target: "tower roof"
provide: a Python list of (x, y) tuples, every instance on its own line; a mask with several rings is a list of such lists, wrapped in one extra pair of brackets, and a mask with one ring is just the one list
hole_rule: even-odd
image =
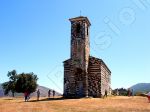
[(76, 21), (85, 20), (88, 25), (90, 26), (91, 24), (88, 18), (83, 16), (78, 16), (80, 17), (77, 17), (69, 19), (71, 22), (74, 21)]

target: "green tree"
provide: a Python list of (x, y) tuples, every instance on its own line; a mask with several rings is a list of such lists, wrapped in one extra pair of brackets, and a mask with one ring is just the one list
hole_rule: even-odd
[(16, 70), (11, 70), (13, 71), (8, 72), (7, 76), (9, 77), (9, 81), (2, 84), (2, 86), (4, 90), (4, 94), (7, 95), (8, 95), (11, 90), (13, 98), (14, 96), (15, 91), (16, 93), (15, 87), (17, 79), (17, 74)]
[(27, 91), (30, 93), (35, 92), (37, 87), (37, 79), (38, 81), (37, 75), (36, 75), (33, 73), (22, 73), (18, 75), (18, 78), (16, 84), (16, 92), (21, 93), (23, 93)]
[(14, 97), (14, 93), (16, 92), (21, 93), (28, 92), (30, 93), (35, 92), (38, 85), (37, 84), (38, 76), (33, 73), (25, 73), (17, 74), (16, 70), (12, 70), (14, 71), (8, 72), (7, 76), (9, 77), (9, 81), (2, 84), (2, 86), (4, 90), (5, 95), (9, 95), (7, 94), (11, 91), (12, 92), (12, 96)]

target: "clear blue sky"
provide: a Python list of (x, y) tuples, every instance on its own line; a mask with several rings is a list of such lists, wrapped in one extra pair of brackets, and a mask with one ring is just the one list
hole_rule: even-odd
[(72, 0), (1, 0), (0, 3), (0, 83), (8, 80), (6, 75), (8, 71), (16, 69), (18, 73), (25, 72), (33, 72), (38, 75), (39, 79), (38, 82), (39, 84), (62, 92), (63, 83), (63, 66), (62, 62), (70, 57), (70, 23), (68, 19), (73, 17), (80, 16), (80, 10), (82, 16), (87, 16), (90, 20), (92, 25), (90, 31), (91, 55), (103, 59), (108, 66), (112, 72), (112, 88), (122, 87), (126, 88), (134, 84), (141, 82), (150, 82), (150, 49), (150, 2), (149, 0), (141, 2), (140, 0)]

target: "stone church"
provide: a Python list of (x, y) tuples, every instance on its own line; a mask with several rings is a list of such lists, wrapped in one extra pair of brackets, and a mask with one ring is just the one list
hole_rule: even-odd
[(90, 28), (91, 24), (88, 18), (86, 17), (80, 16), (78, 17), (69, 19), (71, 23), (71, 56), (69, 60), (64, 61), (64, 97), (72, 98), (85, 97), (101, 97), (107, 92), (108, 95), (111, 94), (111, 72), (103, 60), (95, 57), (90, 56), (90, 38), (89, 40), (90, 34)]

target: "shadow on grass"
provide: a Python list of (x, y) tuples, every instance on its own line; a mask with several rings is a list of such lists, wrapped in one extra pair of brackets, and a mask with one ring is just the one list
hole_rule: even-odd
[(47, 98), (39, 100), (31, 100), (27, 102), (36, 102), (47, 101), (51, 101), (62, 100), (66, 100), (66, 98), (61, 97), (59, 98)]
[(68, 98), (61, 97), (57, 98), (47, 98), (39, 100), (31, 100), (27, 102), (35, 102), (48, 101), (56, 101), (63, 100), (76, 99), (82, 99), (80, 98)]
[(9, 98), (7, 99), (2, 99), (5, 100), (14, 100)]
[[(78, 97), (74, 98), (68, 97), (70, 98), (66, 97), (68, 98), (64, 97), (58, 97), (56, 98), (43, 98), (39, 100), (36, 99), (32, 100), (31, 99), (28, 101), (27, 102), (38, 102), (51, 101), (59, 101), (64, 100), (77, 99), (81, 99), (86, 97)], [(17, 102), (20, 103), (24, 102), (26, 101), (21, 101), (23, 102)], [(92, 97), (87, 97), (90, 98)]]

